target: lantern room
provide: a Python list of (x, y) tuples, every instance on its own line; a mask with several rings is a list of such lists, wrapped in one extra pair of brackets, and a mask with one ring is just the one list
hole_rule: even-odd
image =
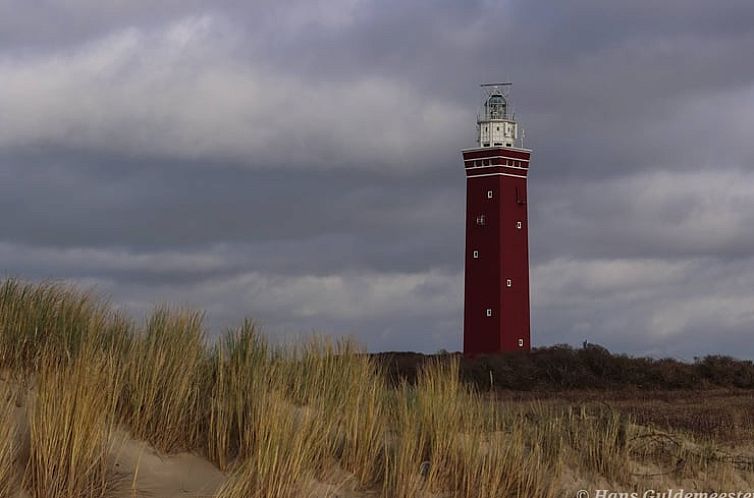
[(507, 83), (483, 85), (486, 94), (477, 121), (478, 137), (477, 141), (480, 147), (514, 147), (518, 138), (518, 132), (517, 125), (509, 108), (505, 90), (510, 85)]

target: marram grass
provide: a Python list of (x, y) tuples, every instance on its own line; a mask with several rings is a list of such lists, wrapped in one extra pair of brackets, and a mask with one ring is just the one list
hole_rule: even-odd
[(148, 320), (145, 332), (134, 339), (126, 352), (125, 379), (122, 401), (125, 422), (135, 436), (146, 440), (160, 450), (166, 452), (193, 448), (199, 439), (201, 389), (206, 366), (205, 361), (204, 336), (201, 314), (189, 311), (172, 311), (166, 308), (158, 308)]
[(18, 449), (16, 439), (16, 433), (17, 429), (14, 415), (15, 409), (16, 390), (4, 381), (0, 380), (0, 497), (10, 497), (16, 488), (17, 480), (14, 465)]
[(110, 475), (108, 460), (116, 416), (117, 395), (121, 388), (120, 367), (115, 359), (100, 353), (90, 353), (62, 366), (42, 356), (36, 383), (36, 395), (29, 406), (30, 452), (26, 475), (26, 486), (35, 498), (65, 498), (106, 496)]
[[(224, 334), (214, 343), (207, 344), (201, 313), (159, 306), (140, 328), (86, 292), (58, 284), (29, 284), (10, 280), (0, 283), (0, 369), (6, 382), (0, 382), (0, 497), (11, 496), (19, 485), (33, 498), (105, 497), (113, 485), (113, 433), (119, 427), (164, 453), (191, 451), (205, 456), (228, 476), (217, 495), (223, 498), (285, 498), (326, 495), (342, 487), (386, 498), (454, 497), (471, 498), (534, 496), (545, 498), (559, 496), (558, 481), (565, 469), (617, 483), (629, 483), (631, 459), (638, 457), (661, 464), (682, 459), (691, 467), (730, 480), (714, 451), (699, 452), (687, 447), (637, 446), (639, 428), (609, 407), (598, 410), (533, 403), (508, 406), (460, 381), (458, 359), (430, 362), (421, 371), (416, 383), (391, 386), (376, 362), (352, 341), (316, 337), (288, 346), (270, 346), (251, 320)], [(20, 426), (28, 426), (28, 433), (20, 434), (29, 447), (28, 455), (18, 449)], [(13, 403), (18, 391), (30, 401), (24, 409)]]

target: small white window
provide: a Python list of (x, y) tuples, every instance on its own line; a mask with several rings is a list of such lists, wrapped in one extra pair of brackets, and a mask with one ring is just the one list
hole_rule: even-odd
[(476, 224), (480, 226), (484, 226), (486, 224), (486, 220), (485, 215), (478, 215), (476, 219)]
[(511, 279), (507, 279), (506, 282), (507, 287), (512, 287), (512, 281)]
[(524, 340), (522, 339), (518, 339), (518, 347), (523, 347), (524, 345)]
[(487, 308), (486, 311), (486, 316), (488, 317), (492, 317), (492, 310), (491, 308)]
[(492, 190), (488, 190), (487, 193), (487, 197), (488, 199), (492, 199), (493, 197), (493, 192)]
[(474, 250), (473, 253), (473, 257), (474, 259), (478, 259), (479, 255), (479, 251), (478, 250)]
[(522, 229), (522, 223), (523, 222), (519, 221), (517, 222), (516, 223), (516, 228), (518, 229)]

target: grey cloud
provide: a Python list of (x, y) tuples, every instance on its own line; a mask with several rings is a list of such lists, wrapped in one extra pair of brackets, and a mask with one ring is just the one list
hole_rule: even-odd
[[(457, 348), (460, 343), (461, 275), (431, 271), (426, 273), (378, 274), (368, 273), (318, 276), (306, 275), (290, 276), (256, 273), (242, 273), (231, 276), (215, 278), (193, 284), (144, 286), (137, 284), (119, 283), (103, 278), (75, 278), (68, 281), (112, 297), (119, 307), (137, 317), (146, 315), (156, 303), (164, 302), (172, 305), (201, 307), (207, 311), (209, 328), (215, 332), (238, 324), (239, 317), (251, 316), (261, 324), (273, 340), (287, 340), (299, 334), (317, 331), (354, 337), (373, 350), (392, 349), (397, 344), (414, 349), (432, 352), (435, 344), (451, 344)], [(440, 324), (428, 330), (422, 325), (430, 316)], [(384, 316), (392, 316), (391, 320), (385, 321)], [(405, 336), (407, 328), (413, 333)], [(155, 295), (164, 297), (155, 301)]]
[(754, 320), (754, 288), (751, 275), (754, 262), (752, 258), (730, 262), (719, 258), (675, 258), (664, 259), (569, 260), (561, 258), (536, 267), (534, 273), (533, 299), (539, 305), (535, 316), (535, 330), (539, 331), (538, 340), (546, 342), (566, 342), (576, 344), (585, 339), (607, 345), (611, 349), (657, 355), (679, 355), (689, 359), (712, 351), (739, 357), (749, 343)]
[[(341, 267), (402, 271), (426, 270), (429, 266), (455, 267), (462, 258), (463, 228), (463, 190), (428, 181), (421, 175), (410, 178), (361, 174), (296, 173), (294, 178), (286, 171), (250, 172), (242, 168), (143, 165), (135, 161), (114, 162), (102, 157), (88, 158), (70, 157), (57, 164), (36, 156), (15, 164), (11, 158), (0, 160), (6, 181), (0, 183), (0, 208), (13, 215), (0, 218), (0, 229), (6, 242), (64, 248), (123, 248), (137, 252), (202, 250), (220, 244), (237, 246), (237, 252), (248, 254), (247, 263), (281, 270), (319, 272)], [(448, 169), (457, 186), (463, 182), (461, 168)]]
[[(312, 85), (288, 73), (269, 73), (269, 68), (234, 59), (224, 32), (211, 16), (184, 19), (154, 33), (131, 28), (63, 53), (7, 58), (0, 66), (0, 77), (5, 83), (0, 102), (5, 118), (0, 128), (0, 144), (7, 146), (50, 144), (123, 154), (149, 154), (159, 157), (186, 159), (214, 157), (229, 159), (248, 166), (284, 167), (306, 163), (309, 168), (357, 168), (375, 165), (383, 169), (403, 168), (412, 163), (423, 166), (412, 159), (446, 140), (454, 141), (456, 124), (469, 114), (451, 103), (431, 100), (396, 78), (368, 77), (346, 84)], [(431, 123), (433, 134), (420, 132)]]
[[(727, 168), (717, 168), (683, 172), (640, 172), (606, 180), (576, 179), (555, 185), (535, 185), (533, 189), (538, 203), (533, 203), (532, 224), (540, 229), (534, 231), (532, 243), (543, 257), (557, 257), (564, 247), (573, 255), (601, 257), (670, 257), (710, 256), (725, 258), (747, 257), (754, 253), (754, 178), (750, 172)], [(559, 245), (547, 245), (552, 240), (560, 241)]]
[(596, 341), (621, 351), (690, 357), (714, 351), (751, 356), (754, 192), (752, 130), (754, 102), (754, 6), (748, 1), (734, 0), (723, 7), (698, 0), (603, 2), (597, 0), (466, 2), (340, 0), (336, 2), (94, 2), (0, 2), (0, 272), (34, 278), (62, 278), (98, 288), (138, 317), (161, 299), (206, 308), (213, 331), (253, 314), (276, 336), (315, 329), (357, 335), (373, 349), (456, 349), (460, 347), (464, 189), (459, 150), (473, 144), (477, 82), (512, 78), (514, 106), (535, 155), (530, 178), (532, 304), (536, 343)]

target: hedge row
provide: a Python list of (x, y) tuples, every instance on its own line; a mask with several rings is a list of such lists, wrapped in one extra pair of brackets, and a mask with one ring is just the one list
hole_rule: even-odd
[(653, 390), (664, 389), (694, 389), (715, 387), (736, 388), (754, 388), (754, 363), (725, 356), (707, 356), (691, 362), (683, 362), (672, 358), (656, 359), (641, 357), (633, 357), (623, 354), (612, 354), (605, 348), (591, 344), (580, 350), (564, 345), (556, 346), (537, 348), (530, 353), (507, 353), (466, 358), (457, 353), (429, 355), (414, 353), (380, 353), (371, 355), (383, 368), (389, 379), (395, 384), (403, 379), (413, 383), (422, 365), (432, 359), (446, 360), (452, 357), (460, 357), (462, 378), (484, 392), (492, 389), (528, 391), (533, 390), (598, 389), (632, 388)]

